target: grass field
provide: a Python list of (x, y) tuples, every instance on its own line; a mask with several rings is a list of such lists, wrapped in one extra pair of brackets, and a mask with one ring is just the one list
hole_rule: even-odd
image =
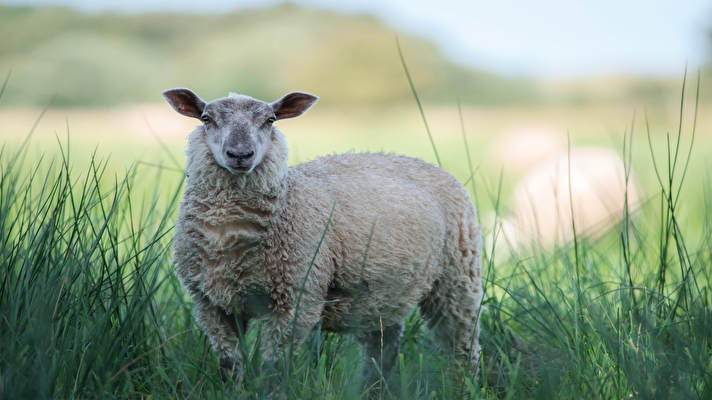
[[(648, 111), (649, 135), (642, 109), (634, 119), (634, 105), (509, 108), (463, 108), (467, 144), (463, 140), (457, 107), (425, 108), (443, 166), (468, 186), (481, 213), (488, 241), (483, 261), (487, 300), (481, 319), (483, 355), (479, 374), (457, 382), (451, 379), (458, 367), (436, 347), (415, 310), (407, 322), (397, 378), (375, 396), (386, 398), (712, 398), (712, 187), (709, 173), (712, 125), (708, 104), (697, 111), (697, 129), (693, 140), (695, 90), (682, 111), (673, 103)], [(246, 344), (246, 376), (240, 388), (220, 380), (217, 357), (191, 319), (192, 307), (173, 272), (170, 256), (172, 226), (181, 193), (184, 138), (193, 124), (166, 112), (167, 106), (146, 106), (118, 109), (49, 109), (36, 125), (34, 135), (21, 146), (42, 109), (0, 109), (0, 133), (4, 143), (0, 158), (0, 398), (168, 398), (213, 398), (240, 393), (246, 398), (262, 398), (272, 389), (294, 398), (352, 399), (366, 396), (356, 381), (364, 364), (359, 346), (351, 338), (317, 331), (295, 353), (284, 357), (277, 370), (262, 369), (252, 330)], [(499, 217), (509, 213), (511, 190), (530, 166), (502, 165), (510, 154), (497, 154), (497, 139), (516, 127), (545, 126), (562, 145), (551, 152), (587, 145), (605, 146), (619, 152), (641, 185), (644, 201), (635, 205), (622, 204), (623, 218), (592, 238), (575, 231), (572, 240), (510, 249), (502, 245)], [(406, 105), (385, 109), (314, 109), (300, 119), (279, 124), (289, 139), (293, 163), (321, 154), (353, 150), (392, 151), (436, 161), (416, 108)]]

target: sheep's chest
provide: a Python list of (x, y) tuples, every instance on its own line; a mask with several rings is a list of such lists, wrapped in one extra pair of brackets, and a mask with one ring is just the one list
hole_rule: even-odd
[(197, 227), (201, 232), (207, 243), (214, 253), (219, 254), (225, 254), (239, 257), (241, 252), (252, 247), (258, 247), (261, 241), (260, 228), (256, 223), (246, 219), (237, 219), (229, 221), (222, 221), (218, 223), (200, 222)]
[(233, 220), (228, 222), (213, 224), (202, 222), (197, 225), (203, 239), (202, 247), (206, 256), (200, 270), (200, 287), (213, 303), (227, 310), (232, 309), (239, 312), (244, 312), (255, 316), (263, 314), (269, 309), (269, 293), (261, 271), (264, 259), (260, 231), (254, 223), (244, 220)]

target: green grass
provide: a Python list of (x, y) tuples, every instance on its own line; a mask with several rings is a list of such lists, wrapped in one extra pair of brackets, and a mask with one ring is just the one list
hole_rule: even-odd
[[(123, 176), (110, 174), (109, 162), (91, 158), (85, 168), (71, 155), (68, 140), (59, 140), (59, 156), (35, 162), (26, 143), (18, 149), (3, 146), (0, 155), (0, 398), (93, 398), (97, 397), (214, 398), (242, 393), (246, 398), (261, 398), (276, 390), (295, 398), (349, 399), (363, 397), (357, 378), (364, 365), (359, 345), (353, 339), (316, 330), (304, 344), (283, 358), (275, 370), (262, 366), (256, 341), (258, 326), (252, 326), (244, 342), (245, 378), (239, 387), (220, 379), (217, 357), (191, 318), (192, 306), (172, 271), (169, 245), (182, 182), (174, 172), (139, 164)], [(512, 249), (505, 259), (495, 254), (500, 236), (497, 223), (483, 228), (496, 242), (484, 251), (485, 311), (481, 314), (483, 355), (479, 375), (454, 381), (458, 366), (436, 347), (416, 311), (407, 319), (396, 384), (385, 388), (377, 397), (392, 398), (712, 398), (712, 300), (710, 293), (712, 254), (712, 192), (707, 175), (688, 173), (689, 158), (695, 156), (694, 124), (685, 133), (682, 126), (664, 140), (653, 134), (641, 140), (633, 127), (625, 136), (623, 151), (630, 172), (635, 148), (648, 147), (646, 203), (639, 208), (627, 208), (621, 222), (596, 239), (580, 236), (551, 248), (535, 245), (525, 249)], [(502, 210), (501, 185), (472, 163), (463, 122), (464, 154), (441, 153), (449, 166), (461, 159), (460, 171), (467, 171), (478, 209)], [(695, 195), (685, 194), (690, 185)]]

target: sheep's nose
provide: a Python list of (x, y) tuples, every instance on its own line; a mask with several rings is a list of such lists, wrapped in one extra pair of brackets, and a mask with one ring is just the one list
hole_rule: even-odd
[(234, 159), (238, 161), (244, 160), (249, 158), (253, 156), (254, 152), (253, 151), (243, 152), (238, 152), (230, 150), (226, 150), (225, 155), (230, 159)]

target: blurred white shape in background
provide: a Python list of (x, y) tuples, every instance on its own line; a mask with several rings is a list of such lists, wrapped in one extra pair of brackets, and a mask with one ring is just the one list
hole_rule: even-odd
[(549, 247), (555, 244), (572, 240), (574, 222), (577, 235), (595, 238), (623, 218), (626, 196), (630, 210), (639, 204), (638, 186), (632, 174), (626, 185), (624, 162), (616, 153), (603, 147), (580, 147), (571, 149), (570, 159), (568, 153), (564, 151), (536, 165), (515, 187), (511, 201), (512, 214), (501, 219), (496, 228), (498, 254), (506, 254), (508, 248), (521, 249), (532, 244)]

